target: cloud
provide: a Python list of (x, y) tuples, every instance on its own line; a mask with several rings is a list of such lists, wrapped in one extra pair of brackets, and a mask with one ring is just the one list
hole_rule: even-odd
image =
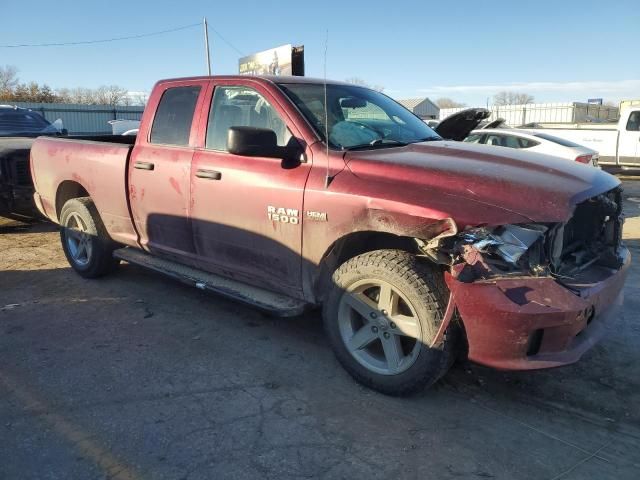
[(541, 93), (564, 92), (568, 93), (587, 92), (597, 92), (601, 94), (621, 95), (635, 92), (635, 96), (640, 95), (640, 79), (634, 79), (630, 80), (608, 81), (564, 82), (531, 82), (496, 84), (494, 85), (464, 85), (434, 86), (417, 90), (423, 94), (436, 95), (463, 93), (494, 93), (505, 90), (510, 91), (520, 91), (530, 93)]

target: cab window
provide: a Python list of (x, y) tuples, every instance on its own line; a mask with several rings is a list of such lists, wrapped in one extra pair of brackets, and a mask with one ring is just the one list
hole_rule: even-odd
[(628, 131), (640, 131), (640, 111), (635, 111), (630, 114), (626, 127), (627, 132)]
[(286, 146), (292, 136), (279, 114), (267, 100), (258, 92), (248, 87), (232, 86), (221, 86), (215, 88), (209, 115), (206, 139), (206, 148), (221, 151), (227, 151), (227, 141), (228, 129), (233, 126), (244, 126), (265, 128), (275, 131), (277, 138), (278, 146)]
[(152, 126), (150, 137), (150, 142), (156, 144), (183, 146), (188, 145), (192, 122), (198, 97), (201, 87), (199, 86), (185, 86), (183, 87), (175, 87), (167, 89), (163, 94), (158, 106)]

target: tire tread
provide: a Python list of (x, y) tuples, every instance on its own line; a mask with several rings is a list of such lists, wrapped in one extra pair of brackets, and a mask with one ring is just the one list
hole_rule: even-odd
[(372, 372), (366, 372), (347, 351), (335, 346), (334, 342), (342, 340), (334, 335), (332, 322), (336, 321), (331, 311), (337, 304), (336, 295), (340, 296), (343, 292), (342, 287), (346, 279), (355, 277), (363, 270), (380, 270), (383, 275), (397, 276), (403, 279), (421, 300), (421, 308), (431, 313), (430, 334), (435, 335), (443, 319), (449, 294), (442, 274), (434, 266), (403, 250), (375, 250), (352, 258), (344, 263), (334, 272), (332, 290), (325, 305), (324, 318), (325, 329), (333, 345), (337, 358), (346, 370), (359, 382), (383, 393), (396, 396), (405, 396), (429, 387), (446, 373), (455, 360), (457, 337), (454, 333), (455, 325), (448, 328), (440, 347), (427, 348), (433, 355), (428, 367), (406, 381), (396, 384), (386, 381), (381, 381), (381, 376)]
[[(90, 197), (78, 197), (67, 201), (62, 208), (60, 213), (61, 229), (60, 234), (64, 252), (70, 264), (78, 274), (86, 278), (97, 278), (112, 272), (120, 262), (113, 257), (113, 251), (117, 246), (110, 237), (106, 230), (93, 201)], [(67, 214), (70, 211), (75, 211), (80, 214), (83, 219), (86, 223), (88, 230), (96, 236), (97, 241), (94, 245), (94, 249), (95, 257), (87, 269), (78, 269), (75, 265), (66, 249), (64, 235), (64, 228), (63, 223)]]

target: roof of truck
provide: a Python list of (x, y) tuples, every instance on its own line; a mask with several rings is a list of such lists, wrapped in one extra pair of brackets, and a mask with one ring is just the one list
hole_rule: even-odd
[[(292, 83), (311, 84), (322, 84), (326, 81), (320, 78), (307, 77), (301, 76), (286, 76), (264, 75), (215, 75), (213, 76), (200, 76), (186, 77), (172, 78), (160, 80), (158, 83), (174, 82), (179, 81), (203, 80), (212, 79), (231, 80), (236, 79), (240, 80), (249, 78), (265, 80), (274, 83), (279, 83), (288, 84)], [(345, 82), (326, 79), (327, 84), (354, 85)]]

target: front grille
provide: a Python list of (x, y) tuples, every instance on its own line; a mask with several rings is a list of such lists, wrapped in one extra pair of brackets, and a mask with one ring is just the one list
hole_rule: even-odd
[(29, 168), (29, 164), (28, 160), (24, 159), (20, 159), (13, 163), (15, 167), (14, 173), (15, 185), (25, 186), (31, 184), (31, 180)]
[(552, 265), (556, 273), (562, 275), (569, 275), (590, 265), (595, 264), (616, 269), (621, 266), (621, 261), (617, 254), (621, 241), (623, 219), (622, 212), (622, 189), (618, 187), (610, 191), (587, 200), (577, 205), (571, 219), (559, 227), (552, 257)]

